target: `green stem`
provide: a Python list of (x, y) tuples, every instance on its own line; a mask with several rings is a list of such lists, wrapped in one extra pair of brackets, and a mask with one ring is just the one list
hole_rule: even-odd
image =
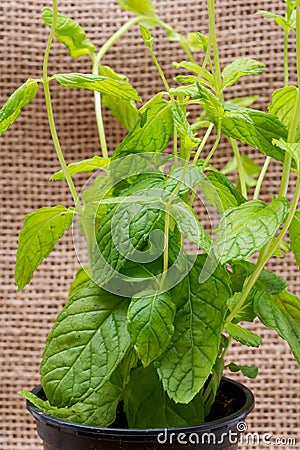
[(255, 190), (253, 197), (254, 200), (258, 199), (262, 185), (264, 178), (268, 169), (269, 165), (271, 161), (271, 157), (269, 156), (267, 156), (262, 169), (259, 176)]
[(213, 47), (214, 63), (215, 74), (216, 88), (216, 93), (220, 101), (224, 102), (224, 98), (222, 90), (222, 80), (220, 64), (218, 47), (217, 40), (215, 20), (215, 0), (207, 0), (209, 20), (209, 48)]
[(165, 215), (164, 236), (164, 242), (163, 263), (163, 271), (161, 280), (160, 285), (161, 289), (163, 289), (164, 284), (167, 273), (168, 268), (169, 248), (168, 250), (169, 240), (169, 235), (170, 217), (169, 213), (168, 208), (166, 208)]
[(284, 86), (288, 86), (289, 82), (289, 69), (288, 50), (289, 32), (289, 30), (285, 30), (284, 37)]
[[(300, 73), (300, 2), (297, 1), (296, 18), (296, 57), (297, 71), (298, 87), (294, 110), (292, 119), (289, 130), (288, 137), (288, 142), (292, 143), (295, 142), (296, 138), (299, 121), (300, 113), (300, 91), (299, 87)], [(286, 152), (284, 163), (280, 188), (279, 193), (279, 197), (285, 197), (287, 193), (290, 175), (292, 157)]]
[(198, 148), (193, 161), (193, 164), (196, 164), (204, 147), (205, 146), (215, 124), (211, 123), (208, 128), (205, 135), (202, 140)]
[(217, 133), (217, 137), (213, 146), (203, 164), (203, 169), (204, 171), (207, 167), (213, 155), (217, 148), (220, 141), (221, 135), (221, 119), (219, 119), (218, 128), (217, 126), (218, 131)]
[(44, 57), (43, 66), (43, 83), (48, 119), (49, 125), (52, 138), (57, 155), (59, 161), (68, 185), (74, 201), (77, 212), (79, 215), (82, 211), (82, 209), (77, 192), (75, 188), (74, 184), (63, 155), (56, 129), (53, 112), (49, 85), (48, 70), (48, 63), (50, 51), (55, 31), (57, 20), (57, 0), (53, 0), (53, 20), (47, 44)]
[(148, 47), (150, 54), (155, 65), (161, 78), (165, 88), (169, 94), (170, 89), (169, 85), (165, 76), (162, 69), (161, 68), (159, 63), (151, 47)]
[(229, 141), (232, 147), (237, 163), (238, 172), (240, 181), (242, 195), (247, 199), (247, 188), (245, 178), (244, 170), (242, 162), (241, 155), (238, 148), (237, 141), (234, 139), (230, 138)]
[[(102, 154), (103, 158), (108, 158), (108, 152), (104, 126), (102, 114), (101, 95), (101, 93), (97, 91), (94, 91), (94, 97), (95, 109), (96, 119), (99, 137)], [(98, 75), (99, 73), (99, 67), (94, 61), (93, 68), (93, 74)]]

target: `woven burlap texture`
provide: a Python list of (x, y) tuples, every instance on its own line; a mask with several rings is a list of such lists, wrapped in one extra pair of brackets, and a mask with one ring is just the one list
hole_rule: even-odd
[[(22, 293), (18, 293), (14, 283), (14, 267), (18, 233), (21, 227), (24, 215), (42, 206), (59, 204), (72, 205), (71, 199), (64, 182), (49, 183), (49, 176), (59, 168), (49, 133), (41, 90), (32, 103), (26, 107), (22, 115), (1, 139), (1, 282), (0, 349), (1, 397), (0, 448), (4, 450), (35, 450), (43, 448), (36, 434), (33, 421), (25, 409), (25, 402), (16, 392), (21, 389), (30, 389), (39, 383), (39, 363), (45, 340), (53, 322), (66, 300), (67, 291), (78, 265), (70, 231), (56, 247), (52, 255), (43, 263), (30, 284)], [(260, 371), (257, 380), (243, 380), (253, 391), (256, 397), (256, 409), (247, 421), (249, 433), (260, 433), (260, 445), (242, 443), (240, 449), (269, 449), (270, 445), (262, 442), (264, 433), (287, 439), (294, 438), (299, 444), (286, 444), (284, 448), (300, 448), (300, 372), (287, 346), (276, 335), (255, 324), (253, 328), (264, 338), (261, 349), (245, 351), (238, 345), (232, 349), (227, 361), (258, 365)], [(283, 34), (273, 22), (254, 14), (260, 8), (282, 13), (283, 5), (276, 0), (216, 0), (218, 31), (222, 65), (237, 57), (248, 55), (267, 63), (266, 73), (258, 78), (249, 78), (240, 84), (237, 95), (260, 95), (256, 107), (266, 109), (272, 90), (283, 86)], [(0, 105), (28, 76), (40, 77), (44, 50), (48, 32), (41, 21), (40, 13), (43, 6), (51, 6), (51, 1), (1, 1), (0, 9)], [(99, 147), (94, 116), (92, 93), (52, 86), (52, 91), (57, 128), (68, 163), (98, 154)], [(103, 60), (116, 70), (126, 74), (144, 99), (163, 87), (143, 45), (135, 43), (136, 28), (127, 34)], [(120, 10), (115, 1), (87, 0), (76, 2), (60, 0), (59, 10), (79, 21), (91, 39), (100, 46), (131, 15)], [(207, 16), (204, 0), (162, 0), (154, 2), (164, 20), (184, 30), (207, 32)], [(50, 60), (50, 72), (74, 71), (91, 72), (89, 57), (72, 60), (63, 46), (55, 42)], [(162, 32), (156, 32), (155, 51), (170, 81), (174, 73), (170, 63), (185, 58), (174, 43), (166, 44)], [(296, 294), (300, 293), (300, 282), (291, 258), (272, 262), (289, 281), (289, 289)], [(110, 151), (124, 135), (124, 130), (109, 115), (105, 113), (105, 124)], [(269, 201), (280, 180), (278, 166), (273, 163), (264, 184), (264, 199)], [(224, 142), (219, 159), (221, 165), (231, 158), (231, 151)], [(264, 158), (257, 154), (256, 161), (261, 164)]]

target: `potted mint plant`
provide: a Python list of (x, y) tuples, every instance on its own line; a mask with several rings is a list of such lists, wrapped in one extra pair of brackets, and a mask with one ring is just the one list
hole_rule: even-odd
[[(74, 200), (73, 206), (44, 207), (26, 216), (20, 233), (16, 264), (16, 283), (21, 290), (29, 283), (36, 268), (73, 223), (82, 235), (89, 264), (80, 267), (70, 288), (69, 298), (49, 334), (41, 361), (41, 386), (31, 392), (21, 391), (38, 425), (45, 449), (136, 448), (181, 448), (183, 444), (208, 449), (235, 449), (238, 444), (238, 423), (253, 409), (253, 396), (247, 388), (221, 377), (225, 367), (255, 378), (258, 368), (224, 361), (232, 340), (257, 349), (262, 339), (246, 327), (256, 318), (287, 341), (296, 359), (300, 362), (300, 299), (287, 290), (287, 281), (264, 267), (272, 258), (287, 251), (292, 251), (299, 266), (300, 213), (297, 209), (300, 194), (299, 87), (289, 85), (288, 48), (286, 44), (284, 64), (285, 85), (273, 93), (268, 113), (251, 108), (253, 98), (230, 98), (226, 90), (242, 77), (258, 75), (264, 71), (264, 63), (243, 57), (233, 61), (221, 70), (215, 27), (214, 0), (207, 0), (209, 36), (195, 32), (183, 36), (159, 18), (151, 1), (118, 0), (120, 7), (135, 14), (98, 51), (78, 23), (58, 12), (57, 1), (53, 0), (53, 9), (45, 7), (41, 17), (51, 30), (45, 52), (42, 78), (27, 80), (7, 101), (0, 112), (0, 133), (4, 133), (42, 86), (44, 90), (50, 129), (61, 170), (52, 176), (52, 180), (66, 180)], [(95, 108), (102, 153), (83, 161), (66, 164), (55, 126), (49, 85), (56, 82), (68, 88), (86, 89), (95, 91)], [(132, 26), (139, 24), (138, 39), (143, 39), (161, 78), (163, 89), (139, 106), (141, 99), (126, 77), (100, 62), (114, 43)], [(180, 72), (172, 84), (166, 78), (157, 58), (151, 29), (156, 26), (165, 29), (167, 38), (176, 41), (186, 51), (186, 60), (173, 63)], [(91, 55), (91, 73), (48, 74), (48, 58), (54, 36), (67, 47), (73, 57)], [(294, 28), (297, 34), (297, 74), (300, 78), (300, 1), (287, 0), (285, 17), (260, 10), (284, 28), (286, 39)], [(250, 193), (242, 157), (237, 146), (240, 141), (265, 154), (265, 162), (255, 183), (254, 194)], [(110, 109), (115, 117), (128, 129), (128, 134), (108, 157), (101, 105)], [(261, 188), (272, 157), (282, 164), (281, 187), (268, 205), (259, 199)], [(213, 157), (217, 157), (221, 134), (227, 136), (235, 158), (221, 171), (212, 165)], [(217, 211), (221, 218), (205, 228), (197, 215), (199, 201), (210, 211)], [(73, 174), (97, 171), (80, 197), (73, 180)], [(233, 167), (238, 169), (239, 181), (236, 187), (225, 175)], [(192, 120), (188, 112), (197, 106), (198, 116)], [(291, 172), (296, 174), (295, 186), (290, 182)], [(173, 137), (173, 151), (166, 151)], [(286, 199), (288, 190), (292, 192), (292, 201)], [(197, 251), (186, 245), (186, 241), (193, 243)]]

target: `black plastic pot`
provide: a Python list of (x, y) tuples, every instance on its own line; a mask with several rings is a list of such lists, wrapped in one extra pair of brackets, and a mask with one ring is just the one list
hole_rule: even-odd
[[(181, 450), (185, 448), (207, 450), (237, 450), (241, 432), (245, 429), (244, 420), (254, 407), (254, 397), (250, 390), (238, 382), (223, 377), (220, 387), (221, 393), (226, 393), (227, 403), (233, 404), (235, 410), (226, 417), (211, 421), (197, 426), (163, 429), (159, 428), (151, 429), (130, 429), (110, 427), (106, 428), (86, 426), (57, 419), (44, 413), (27, 401), (27, 407), (35, 419), (39, 436), (43, 440), (44, 450), (153, 450), (166, 449)], [(39, 386), (32, 391), (37, 395), (42, 394), (42, 388)]]

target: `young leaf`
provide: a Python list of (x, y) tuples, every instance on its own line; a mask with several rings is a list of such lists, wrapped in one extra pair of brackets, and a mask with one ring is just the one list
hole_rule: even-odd
[(194, 188), (199, 185), (204, 176), (202, 168), (203, 167), (190, 163), (181, 167), (177, 167), (169, 173), (167, 178), (165, 182), (165, 189), (171, 193), (176, 189), (179, 184), (179, 194), (183, 194), (187, 193)]
[(66, 208), (63, 206), (57, 206), (53, 207), (45, 207), (38, 210), (25, 216), (23, 227), (19, 235), (18, 248), (16, 258), (15, 279), (20, 291), (24, 286), (29, 283), (32, 277), (33, 273), (44, 259), (50, 254), (53, 249), (56, 242), (62, 237), (64, 233), (71, 225), (73, 220), (74, 212), (73, 208)]
[(300, 268), (300, 211), (296, 211), (290, 226), (289, 230), (289, 234), (291, 242), (291, 249), (295, 257), (297, 263)]
[[(120, 123), (128, 130), (132, 129), (138, 119), (139, 115), (138, 110), (136, 104), (133, 100), (125, 100), (112, 95), (102, 93), (101, 101), (104, 106), (109, 109), (116, 120)], [(121, 74), (117, 73), (112, 69), (108, 66), (100, 66), (99, 71), (99, 75), (109, 77), (117, 80), (121, 82), (126, 82), (128, 81), (127, 77)]]
[[(257, 292), (253, 289), (248, 296), (244, 304), (237, 314), (234, 318), (235, 322), (251, 322), (255, 319), (256, 315), (254, 311), (253, 305), (254, 297)], [(242, 294), (242, 292), (235, 292), (233, 296), (229, 298), (227, 302), (229, 311), (233, 311), (236, 306), (239, 302), (241, 298)]]
[(67, 404), (72, 405), (87, 398), (92, 392), (97, 391), (107, 382), (123, 357), (130, 343), (130, 337), (126, 328), (126, 318), (129, 299), (116, 296), (103, 290), (93, 283), (91, 283), (76, 291), (59, 315), (48, 337), (41, 365), (41, 382), (47, 398), (53, 406), (61, 407)]
[(168, 348), (157, 363), (159, 376), (167, 393), (175, 402), (184, 403), (189, 403), (202, 388), (209, 375), (218, 355), (224, 318), (227, 308), (226, 301), (231, 295), (228, 285), (228, 274), (219, 266), (204, 283), (199, 283), (199, 277), (206, 261), (206, 256), (200, 255), (186, 278), (174, 288), (171, 295), (177, 305), (177, 310), (174, 322), (175, 331), (170, 344)]
[[(282, 292), (287, 286), (287, 281), (282, 278), (278, 275), (268, 270), (264, 269), (263, 270), (255, 283), (255, 287), (258, 291), (262, 291), (269, 295), (272, 294), (276, 294)], [(248, 277), (252, 275), (256, 267), (255, 264), (251, 263), (247, 261), (239, 261), (230, 264), (233, 270), (233, 274), (231, 274), (232, 289), (235, 291), (241, 291), (243, 288), (244, 282)]]
[(258, 368), (255, 366), (244, 366), (238, 365), (234, 363), (230, 363), (228, 367), (231, 372), (237, 372), (241, 371), (243, 375), (248, 377), (249, 378), (256, 378), (258, 374)]
[[(256, 186), (257, 180), (256, 176), (260, 174), (261, 170), (261, 168), (250, 158), (246, 155), (241, 155), (241, 161), (243, 169), (244, 174), (245, 182), (247, 186), (252, 187)], [(235, 171), (238, 170), (238, 167), (236, 158), (235, 157), (231, 160), (230, 160), (222, 170), (222, 173), (226, 175)], [(240, 180), (238, 180), (238, 184), (240, 184)]]
[(289, 19), (280, 15), (266, 11), (262, 10), (257, 11), (257, 14), (260, 14), (266, 17), (266, 18), (270, 18), (275, 20), (276, 24), (283, 28), (285, 31), (289, 31), (293, 30), (296, 26), (296, 16), (295, 12), (291, 14), (291, 16)]
[(239, 325), (231, 323), (225, 323), (224, 327), (225, 329), (231, 337), (242, 344), (247, 346), (250, 347), (254, 347), (258, 348), (262, 342), (262, 338), (257, 335), (251, 331), (241, 327)]
[(79, 290), (91, 282), (91, 279), (92, 275), (90, 266), (81, 266), (77, 271), (75, 278), (70, 287), (69, 294), (69, 298)]
[(71, 73), (67, 74), (56, 74), (55, 79), (62, 85), (69, 88), (79, 88), (96, 91), (115, 96), (122, 99), (129, 100), (141, 101), (136, 90), (127, 82), (122, 82), (109, 77), (91, 74)]
[(291, 125), (296, 99), (298, 88), (295, 86), (287, 86), (277, 90), (272, 93), (272, 101), (268, 108), (269, 112), (277, 117), (287, 128)]
[(229, 209), (237, 206), (247, 201), (224, 174), (214, 169), (206, 174), (206, 177), (203, 178), (200, 186), (204, 194), (206, 201), (217, 209), (220, 214)]
[(44, 401), (30, 392), (25, 391), (18, 392), (35, 406), (45, 413), (60, 419), (90, 426), (108, 427), (115, 419), (117, 406), (120, 400), (123, 391), (117, 386), (109, 381), (107, 381), (99, 392), (95, 392), (86, 398), (70, 406), (60, 407), (52, 406), (48, 400)]
[(276, 145), (280, 148), (289, 153), (294, 160), (295, 161), (298, 173), (300, 174), (300, 143), (288, 143), (281, 139), (279, 140), (274, 139), (273, 142)]
[(282, 138), (287, 140), (287, 129), (276, 116), (253, 109), (239, 107), (228, 103), (223, 104), (218, 100), (216, 96), (203, 86), (198, 83), (198, 92), (197, 96), (201, 101), (204, 108), (211, 122), (218, 126), (221, 122), (221, 130), (225, 135), (246, 143), (258, 149), (263, 153), (280, 161), (284, 161), (284, 157), (285, 153), (280, 149), (273, 145), (272, 140)]
[(288, 212), (289, 204), (285, 199), (278, 199), (274, 198), (271, 203), (267, 206), (261, 201), (257, 200), (253, 200), (226, 211), (221, 219), (216, 237), (215, 246), (215, 252), (221, 263), (224, 264), (231, 260), (238, 260), (247, 258), (261, 248), (269, 239), (273, 237), (280, 226), (284, 221)]
[(175, 220), (177, 226), (181, 234), (186, 237), (192, 242), (196, 243), (199, 247), (204, 249), (206, 253), (209, 253), (212, 245), (211, 239), (202, 226), (198, 220), (192, 208), (188, 205), (182, 201), (173, 201), (171, 205), (170, 213), (171, 217)]
[(154, 152), (162, 152), (167, 146), (173, 131), (173, 120), (171, 110), (171, 103), (162, 98), (162, 94), (158, 94), (143, 106), (140, 110), (140, 118), (134, 127), (120, 144), (116, 148), (112, 160), (131, 153)]
[(3, 106), (0, 111), (0, 137), (17, 118), (21, 113), (23, 108), (34, 98), (37, 93), (38, 89), (38, 82), (30, 78), (12, 94), (7, 101)]
[(189, 426), (198, 424), (204, 422), (204, 409), (203, 400), (200, 394), (196, 396), (194, 400), (187, 405), (181, 404), (177, 404), (172, 400), (168, 396), (164, 390), (155, 370), (152, 364), (146, 368), (140, 367), (133, 371), (130, 381), (125, 389), (124, 398), (124, 408), (128, 422), (129, 427), (134, 428), (142, 428), (165, 427), (167, 428), (172, 427)]
[(228, 103), (235, 106), (242, 107), (248, 107), (255, 103), (259, 96), (255, 95), (252, 96), (238, 97), (231, 99), (230, 99), (226, 102)]
[(121, 8), (128, 11), (133, 12), (138, 15), (145, 16), (153, 17), (157, 17), (155, 12), (155, 8), (151, 0), (117, 0), (118, 3)]
[[(68, 166), (68, 170), (71, 176), (72, 176), (78, 173), (88, 173), (92, 171), (97, 169), (104, 168), (109, 165), (110, 159), (106, 159), (99, 156), (94, 156), (94, 157), (81, 161), (69, 164)], [(51, 181), (61, 180), (65, 179), (64, 172), (61, 170), (52, 175), (50, 178)]]
[(169, 344), (174, 330), (173, 322), (176, 308), (168, 293), (154, 292), (150, 292), (144, 291), (132, 298), (128, 311), (128, 329), (135, 349), (142, 362), (144, 367), (148, 366), (151, 362), (159, 357), (165, 350)]
[[(55, 35), (58, 41), (62, 43), (67, 47), (69, 51), (71, 56), (75, 58), (85, 55), (91, 54), (95, 52), (96, 48), (89, 39), (87, 39), (84, 31), (80, 25), (72, 19), (62, 14), (58, 13), (57, 17), (57, 21), (55, 29)], [(51, 27), (53, 22), (53, 10), (45, 6), (42, 11), (42, 18), (44, 22), (47, 26)]]
[(280, 337), (287, 341), (296, 359), (300, 364), (300, 342), (299, 338), (300, 334), (300, 299), (288, 291), (285, 291), (279, 294), (270, 296), (264, 296), (258, 299), (255, 304), (255, 309), (258, 316), (262, 323), (267, 327), (276, 331)]
[(182, 106), (178, 102), (174, 101), (172, 107), (172, 111), (174, 123), (181, 141), (181, 149), (184, 154), (188, 154), (194, 148), (199, 145), (200, 139), (195, 137), (190, 125), (188, 121), (184, 110)]
[(242, 76), (246, 76), (257, 75), (264, 72), (265, 68), (265, 64), (260, 62), (256, 60), (245, 57), (241, 57), (228, 65), (223, 69), (222, 73), (223, 83), (223, 87), (232, 85), (236, 83)]

